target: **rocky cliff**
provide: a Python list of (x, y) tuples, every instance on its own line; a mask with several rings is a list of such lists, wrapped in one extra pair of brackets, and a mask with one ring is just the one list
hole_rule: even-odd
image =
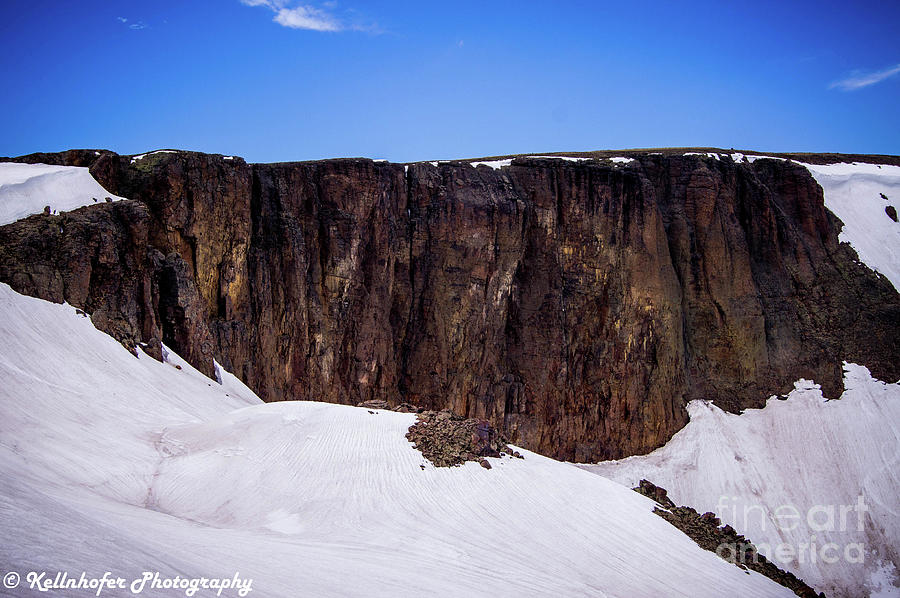
[(19, 159), (87, 166), (108, 191), (134, 201), (100, 204), (64, 214), (35, 216), (0, 228), (0, 279), (21, 292), (75, 305), (91, 313), (95, 323), (127, 344), (144, 343), (151, 354), (164, 342), (210, 376), (214, 357), (267, 400), (298, 399), (350, 403), (379, 399), (490, 420), (514, 443), (562, 459), (589, 461), (646, 452), (662, 444), (686, 423), (685, 401), (705, 397), (730, 410), (762, 406), (765, 397), (787, 391), (798, 377), (813, 378), (832, 398), (840, 394), (842, 359), (866, 364), (878, 378), (900, 379), (900, 296), (886, 280), (857, 263), (855, 253), (836, 239), (841, 225), (824, 207), (821, 190), (803, 167), (790, 162), (758, 160), (750, 164), (692, 156), (635, 152), (627, 165), (600, 159), (580, 162), (520, 157), (501, 169), (460, 163), (402, 165), (358, 159), (251, 165), (240, 159), (186, 152), (152, 153), (136, 159), (105, 152), (70, 152)]

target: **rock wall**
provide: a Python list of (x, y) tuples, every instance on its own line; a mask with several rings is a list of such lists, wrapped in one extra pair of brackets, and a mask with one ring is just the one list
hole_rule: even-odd
[(62, 216), (37, 216), (0, 228), (0, 278), (20, 291), (85, 308), (101, 328), (128, 342), (167, 343), (208, 374), (214, 357), (267, 400), (317, 400), (355, 404), (369, 399), (411, 404), (493, 422), (513, 443), (565, 460), (590, 461), (646, 452), (662, 444), (687, 422), (685, 401), (705, 397), (730, 410), (761, 406), (767, 396), (788, 391), (796, 378), (813, 378), (834, 398), (841, 390), (841, 360), (863, 363), (882, 379), (900, 379), (900, 296), (887, 281), (857, 263), (855, 253), (836, 241), (840, 223), (824, 208), (822, 192), (804, 168), (788, 162), (761, 159), (751, 164), (691, 156), (635, 153), (632, 164), (518, 158), (501, 170), (458, 163), (400, 165), (360, 159), (249, 165), (240, 159), (186, 152), (149, 154), (141, 159), (76, 151), (21, 159), (87, 165), (108, 191), (137, 201), (92, 206)]

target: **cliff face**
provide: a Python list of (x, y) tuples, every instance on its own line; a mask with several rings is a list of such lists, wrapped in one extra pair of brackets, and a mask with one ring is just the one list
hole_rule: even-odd
[(798, 377), (813, 378), (832, 398), (840, 393), (842, 359), (866, 364), (878, 378), (900, 378), (900, 297), (890, 284), (856, 262), (854, 252), (836, 241), (840, 223), (824, 209), (821, 190), (803, 167), (764, 159), (750, 164), (688, 156), (637, 154), (631, 164), (519, 158), (501, 170), (458, 163), (399, 165), (361, 160), (249, 165), (241, 160), (186, 152), (149, 154), (137, 160), (108, 153), (69, 152), (27, 160), (85, 165), (110, 192), (137, 200), (89, 207), (59, 216), (37, 216), (0, 228), (0, 278), (22, 292), (83, 307), (99, 326), (127, 342), (145, 342), (152, 353), (161, 339), (209, 375), (214, 357), (267, 400), (299, 399), (349, 403), (381, 398), (493, 421), (513, 443), (559, 458), (582, 461), (621, 457), (658, 447), (686, 423), (685, 400), (707, 397), (732, 410), (762, 405), (766, 396), (787, 391)]

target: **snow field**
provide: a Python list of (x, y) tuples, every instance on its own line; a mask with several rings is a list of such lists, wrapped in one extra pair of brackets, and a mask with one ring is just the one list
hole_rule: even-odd
[(144, 570), (166, 575), (231, 577), (235, 572), (255, 580), (252, 596), (722, 596), (791, 596), (791, 592), (756, 574), (748, 574), (705, 551), (650, 511), (654, 503), (614, 482), (523, 450), (526, 459), (493, 459), (490, 472), (473, 463), (450, 469), (432, 468), (404, 437), (413, 415), (310, 402), (262, 403), (226, 373), (220, 371), (224, 386), (201, 375), (170, 351), (164, 364), (139, 353), (137, 358), (71, 308), (19, 295), (0, 284), (0, 452), (0, 520), (6, 540), (0, 546), (0, 560), (12, 570), (60, 570), (139, 577)]

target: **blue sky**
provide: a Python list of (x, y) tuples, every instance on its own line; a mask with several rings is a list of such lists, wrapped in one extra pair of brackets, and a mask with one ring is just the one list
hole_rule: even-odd
[(0, 5), (0, 129), (0, 156), (91, 146), (132, 154), (162, 147), (241, 155), (253, 162), (363, 156), (401, 161), (457, 158), (514, 153), (671, 146), (715, 146), (768, 151), (822, 151), (900, 154), (900, 2), (783, 2), (721, 0), (710, 2), (567, 1), (553, 2), (300, 2), (284, 0), (54, 0), (1, 0)]

